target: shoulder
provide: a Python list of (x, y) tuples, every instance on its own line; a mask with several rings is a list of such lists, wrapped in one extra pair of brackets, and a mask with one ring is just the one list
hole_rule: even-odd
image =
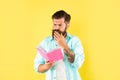
[(51, 41), (52, 40), (52, 36), (48, 36), (46, 37), (41, 41), (40, 42), (39, 46), (41, 44), (45, 44)]
[(41, 41), (43, 42), (46, 41), (44, 42), (49, 41), (53, 39), (52, 36), (48, 36), (46, 37)]
[(52, 40), (52, 36), (48, 36), (44, 38), (43, 41), (48, 41)]
[(72, 41), (76, 42), (74, 41), (80, 41), (80, 38), (78, 36), (72, 35), (68, 33), (68, 34), (67, 38), (71, 41)]
[(68, 42), (69, 47), (73, 50), (77, 48), (77, 49), (80, 48), (82, 49), (82, 44), (80, 38), (78, 36), (70, 35), (69, 33), (69, 38), (70, 38)]

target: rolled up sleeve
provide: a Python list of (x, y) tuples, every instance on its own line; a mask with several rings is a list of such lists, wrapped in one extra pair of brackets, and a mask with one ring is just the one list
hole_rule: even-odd
[(84, 61), (84, 56), (85, 58), (84, 54), (84, 51), (82, 45), (80, 41), (77, 37), (75, 37), (72, 42), (75, 44), (72, 45), (72, 49), (70, 49), (74, 52), (75, 56), (74, 63), (73, 61), (72, 66), (76, 68), (80, 68), (82, 65)]
[(39, 73), (38, 68), (40, 64), (45, 64), (45, 61), (41, 55), (37, 52), (37, 54), (34, 60), (34, 70)]

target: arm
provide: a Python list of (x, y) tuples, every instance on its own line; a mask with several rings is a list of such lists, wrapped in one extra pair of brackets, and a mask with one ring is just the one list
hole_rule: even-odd
[(69, 46), (68, 48), (68, 44), (67, 44), (65, 39), (63, 35), (62, 34), (60, 35), (59, 33), (55, 32), (54, 35), (55, 40), (58, 44), (59, 46), (63, 48), (66, 55), (67, 55), (68, 59), (69, 62), (72, 63), (73, 66), (77, 68), (78, 68), (83, 64), (84, 60), (84, 53), (82, 45), (80, 41), (77, 37), (74, 37), (71, 42), (73, 43), (71, 43), (72, 45), (71, 49)]
[(45, 72), (51, 68), (53, 66), (54, 62), (50, 62), (48, 61), (44, 64), (40, 64), (38, 67), (38, 71), (43, 73), (44, 72)]
[(73, 51), (69, 48), (66, 42), (65, 37), (61, 34), (60, 34), (57, 32), (55, 32), (54, 35), (55, 40), (59, 45), (60, 46), (64, 49), (65, 54), (67, 55), (68, 59), (69, 62), (72, 63), (74, 62), (75, 55)]
[(34, 70), (37, 72), (43, 73), (47, 71), (48, 70), (53, 66), (54, 62), (45, 61), (41, 55), (38, 53), (40, 52), (38, 52), (34, 60)]
[(75, 37), (69, 42), (73, 42), (69, 44), (72, 44), (72, 47), (70, 48), (75, 54), (74, 63), (73, 61), (72, 66), (77, 67), (75, 68), (80, 68), (82, 65), (85, 59), (84, 60), (85, 55), (84, 57), (84, 51), (80, 40), (76, 37)]
[(75, 55), (73, 51), (66, 45), (66, 47), (64, 47), (64, 51), (67, 56), (68, 59), (70, 63), (73, 63), (74, 61)]

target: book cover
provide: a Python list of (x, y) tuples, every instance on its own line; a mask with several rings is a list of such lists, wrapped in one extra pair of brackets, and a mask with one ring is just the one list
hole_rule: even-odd
[(44, 56), (44, 58), (49, 60), (50, 61), (56, 61), (64, 59), (63, 58), (63, 56), (61, 48), (58, 48), (48, 52), (46, 52), (41, 48), (40, 47), (36, 49), (38, 50), (38, 51), (43, 58)]

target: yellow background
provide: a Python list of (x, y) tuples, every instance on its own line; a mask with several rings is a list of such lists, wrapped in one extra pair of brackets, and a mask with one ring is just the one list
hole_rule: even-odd
[(82, 67), (79, 71), (80, 72), (83, 79), (84, 80), (120, 80), (120, 26), (120, 0), (1, 0), (0, 3), (0, 80), (44, 80), (45, 76), (45, 74), (39, 74), (34, 71), (33, 67), (33, 63), (36, 53), (36, 48), (42, 39), (51, 34), (52, 23), (51, 16), (55, 11), (63, 9), (64, 10), (71, 14), (72, 18), (70, 27), (69, 28), (68, 32), (77, 36), (81, 39), (84, 48), (85, 54), (85, 62)]

